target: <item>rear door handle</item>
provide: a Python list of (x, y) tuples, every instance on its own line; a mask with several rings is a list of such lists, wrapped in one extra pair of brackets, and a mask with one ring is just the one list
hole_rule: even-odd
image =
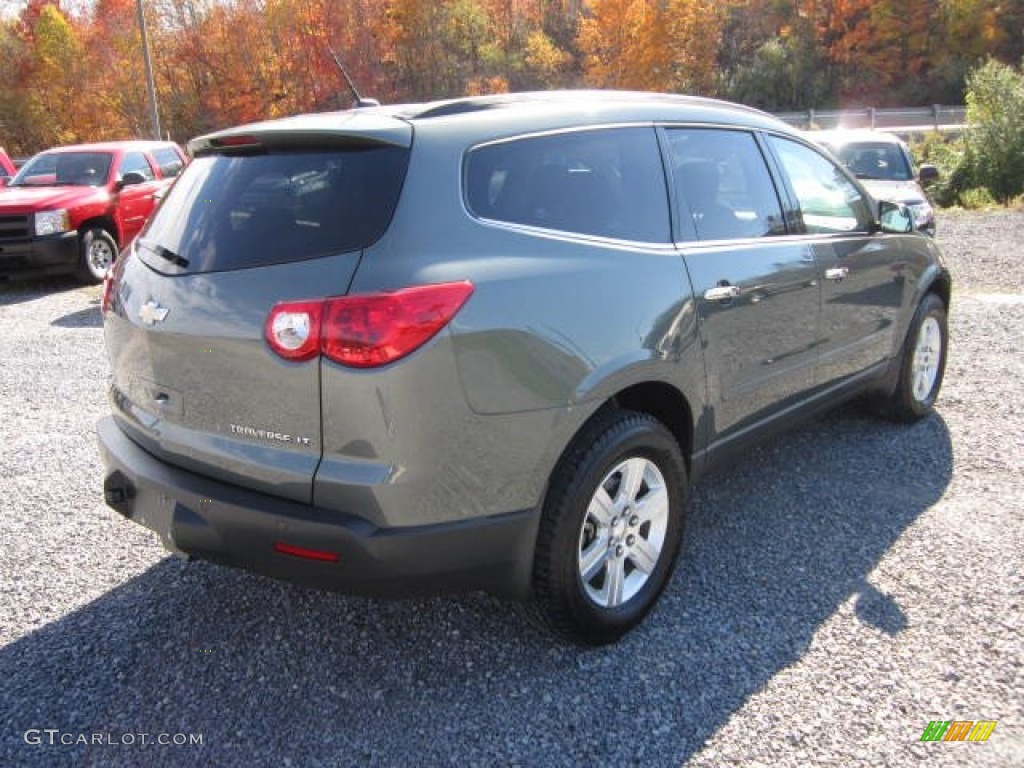
[(836, 267), (825, 270), (825, 279), (835, 281), (840, 281), (847, 277), (849, 273), (849, 268), (845, 267)]
[(724, 285), (711, 288), (705, 291), (703, 295), (704, 299), (710, 301), (727, 301), (739, 297), (741, 293), (741, 289), (737, 286), (731, 285)]

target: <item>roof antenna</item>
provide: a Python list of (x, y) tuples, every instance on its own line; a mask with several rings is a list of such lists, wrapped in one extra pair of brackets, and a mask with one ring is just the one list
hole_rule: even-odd
[(328, 51), (342, 75), (344, 79), (356, 99), (351, 106), (352, 108), (375, 107), (380, 106), (380, 102), (376, 99), (370, 98), (363, 98), (359, 93), (344, 67), (338, 56), (330, 46), (326, 46)]

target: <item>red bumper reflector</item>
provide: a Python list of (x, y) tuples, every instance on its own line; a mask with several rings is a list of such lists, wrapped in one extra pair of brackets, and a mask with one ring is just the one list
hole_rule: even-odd
[(281, 541), (276, 541), (273, 546), (274, 551), (278, 553), (305, 559), (323, 562), (337, 562), (341, 559), (339, 553), (309, 549), (289, 544)]

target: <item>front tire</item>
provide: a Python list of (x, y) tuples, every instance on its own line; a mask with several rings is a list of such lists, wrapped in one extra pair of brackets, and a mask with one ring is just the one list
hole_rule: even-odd
[(83, 232), (80, 236), (80, 249), (79, 264), (75, 274), (81, 282), (88, 284), (96, 284), (102, 282), (108, 270), (118, 256), (118, 247), (112, 236), (105, 229), (94, 227)]
[(901, 355), (899, 373), (895, 390), (885, 404), (884, 413), (894, 420), (907, 423), (919, 420), (932, 412), (943, 380), (946, 363), (948, 339), (947, 314), (946, 306), (937, 295), (929, 293), (922, 300), (913, 317)]
[(596, 645), (613, 642), (641, 622), (654, 605), (670, 578), (680, 547), (687, 494), (687, 473), (677, 441), (664, 425), (649, 415), (619, 410), (609, 412), (581, 434), (555, 470), (541, 518), (533, 572), (533, 601), (542, 619), (553, 630), (575, 641)]

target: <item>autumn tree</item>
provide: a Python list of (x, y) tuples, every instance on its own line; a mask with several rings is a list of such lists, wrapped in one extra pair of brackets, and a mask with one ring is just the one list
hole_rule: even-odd
[(670, 90), (674, 77), (668, 52), (668, 33), (664, 26), (664, 10), (658, 0), (590, 0), (580, 24), (578, 42), (583, 58), (583, 67), (587, 84), (595, 87), (663, 91)]
[(0, 87), (0, 141), (10, 152), (18, 154), (27, 152), (29, 147), (35, 146), (35, 132), (37, 128), (32, 117), (29, 103), (24, 90), (20, 87), (24, 68), (29, 59), (27, 44), (18, 33), (18, 24), (16, 20), (0, 20), (0, 83), (7, 84)]
[(144, 68), (140, 53), (141, 35), (138, 25), (135, 0), (97, 0), (93, 10), (91, 22), (84, 31), (88, 51), (87, 58), (89, 67), (88, 92), (83, 96), (89, 101), (88, 134), (97, 139), (116, 139), (149, 134), (151, 130)]
[(964, 87), (968, 73), (1002, 50), (1007, 54), (1001, 59), (1006, 63), (1018, 63), (1024, 51), (1021, 47), (1023, 35), (1024, 1), (1002, 2), (998, 0), (942, 0), (939, 5), (935, 34), (936, 42), (932, 63), (932, 75), (928, 90), (928, 101), (943, 103), (961, 103), (964, 97)]
[[(385, 60), (392, 69), (394, 90), (405, 98), (420, 99), (435, 99), (459, 95), (462, 91), (456, 72), (471, 70), (479, 63), (471, 56), (471, 61), (457, 61), (452, 41), (458, 36), (453, 31), (453, 22), (457, 16), (453, 0), (439, 0), (435, 2), (422, 2), (418, 0), (388, 0), (383, 29), (386, 43)], [(476, 15), (472, 0), (461, 6), (461, 15)], [(462, 34), (463, 42), (472, 44), (472, 33)]]
[(55, 3), (39, 6), (29, 5), (23, 18), (23, 38), (30, 43), (30, 56), (24, 63), (23, 76), (26, 114), (40, 138), (46, 136), (46, 143), (60, 144), (78, 141), (87, 131), (80, 133), (80, 118), (88, 111), (85, 104), (88, 94), (84, 87), (83, 46), (76, 30)]
[[(237, 123), (349, 106), (352, 97), (329, 54), (334, 49), (363, 93), (388, 102), (455, 97), (463, 94), (587, 85), (721, 96), (772, 110), (851, 105), (956, 103), (961, 99), (967, 73), (989, 55), (1006, 64), (1017, 64), (1024, 53), (1024, 0), (429, 0), (144, 0), (163, 130), (178, 140)], [(22, 154), (62, 142), (148, 134), (149, 125), (134, 0), (26, 0), (16, 15), (0, 17), (0, 142)]]
[(720, 49), (722, 96), (765, 109), (776, 110), (796, 109), (827, 104), (835, 99), (825, 55), (819, 46), (815, 9), (782, 0), (737, 0), (727, 6)]
[[(663, 33), (652, 38), (652, 44), (666, 47), (661, 56), (667, 56), (671, 74), (669, 86), (671, 90), (709, 96), (718, 95), (720, 82), (718, 59), (726, 18), (726, 4), (715, 0), (668, 0), (662, 8), (658, 23)], [(650, 54), (653, 60), (660, 57), (656, 48)]]

